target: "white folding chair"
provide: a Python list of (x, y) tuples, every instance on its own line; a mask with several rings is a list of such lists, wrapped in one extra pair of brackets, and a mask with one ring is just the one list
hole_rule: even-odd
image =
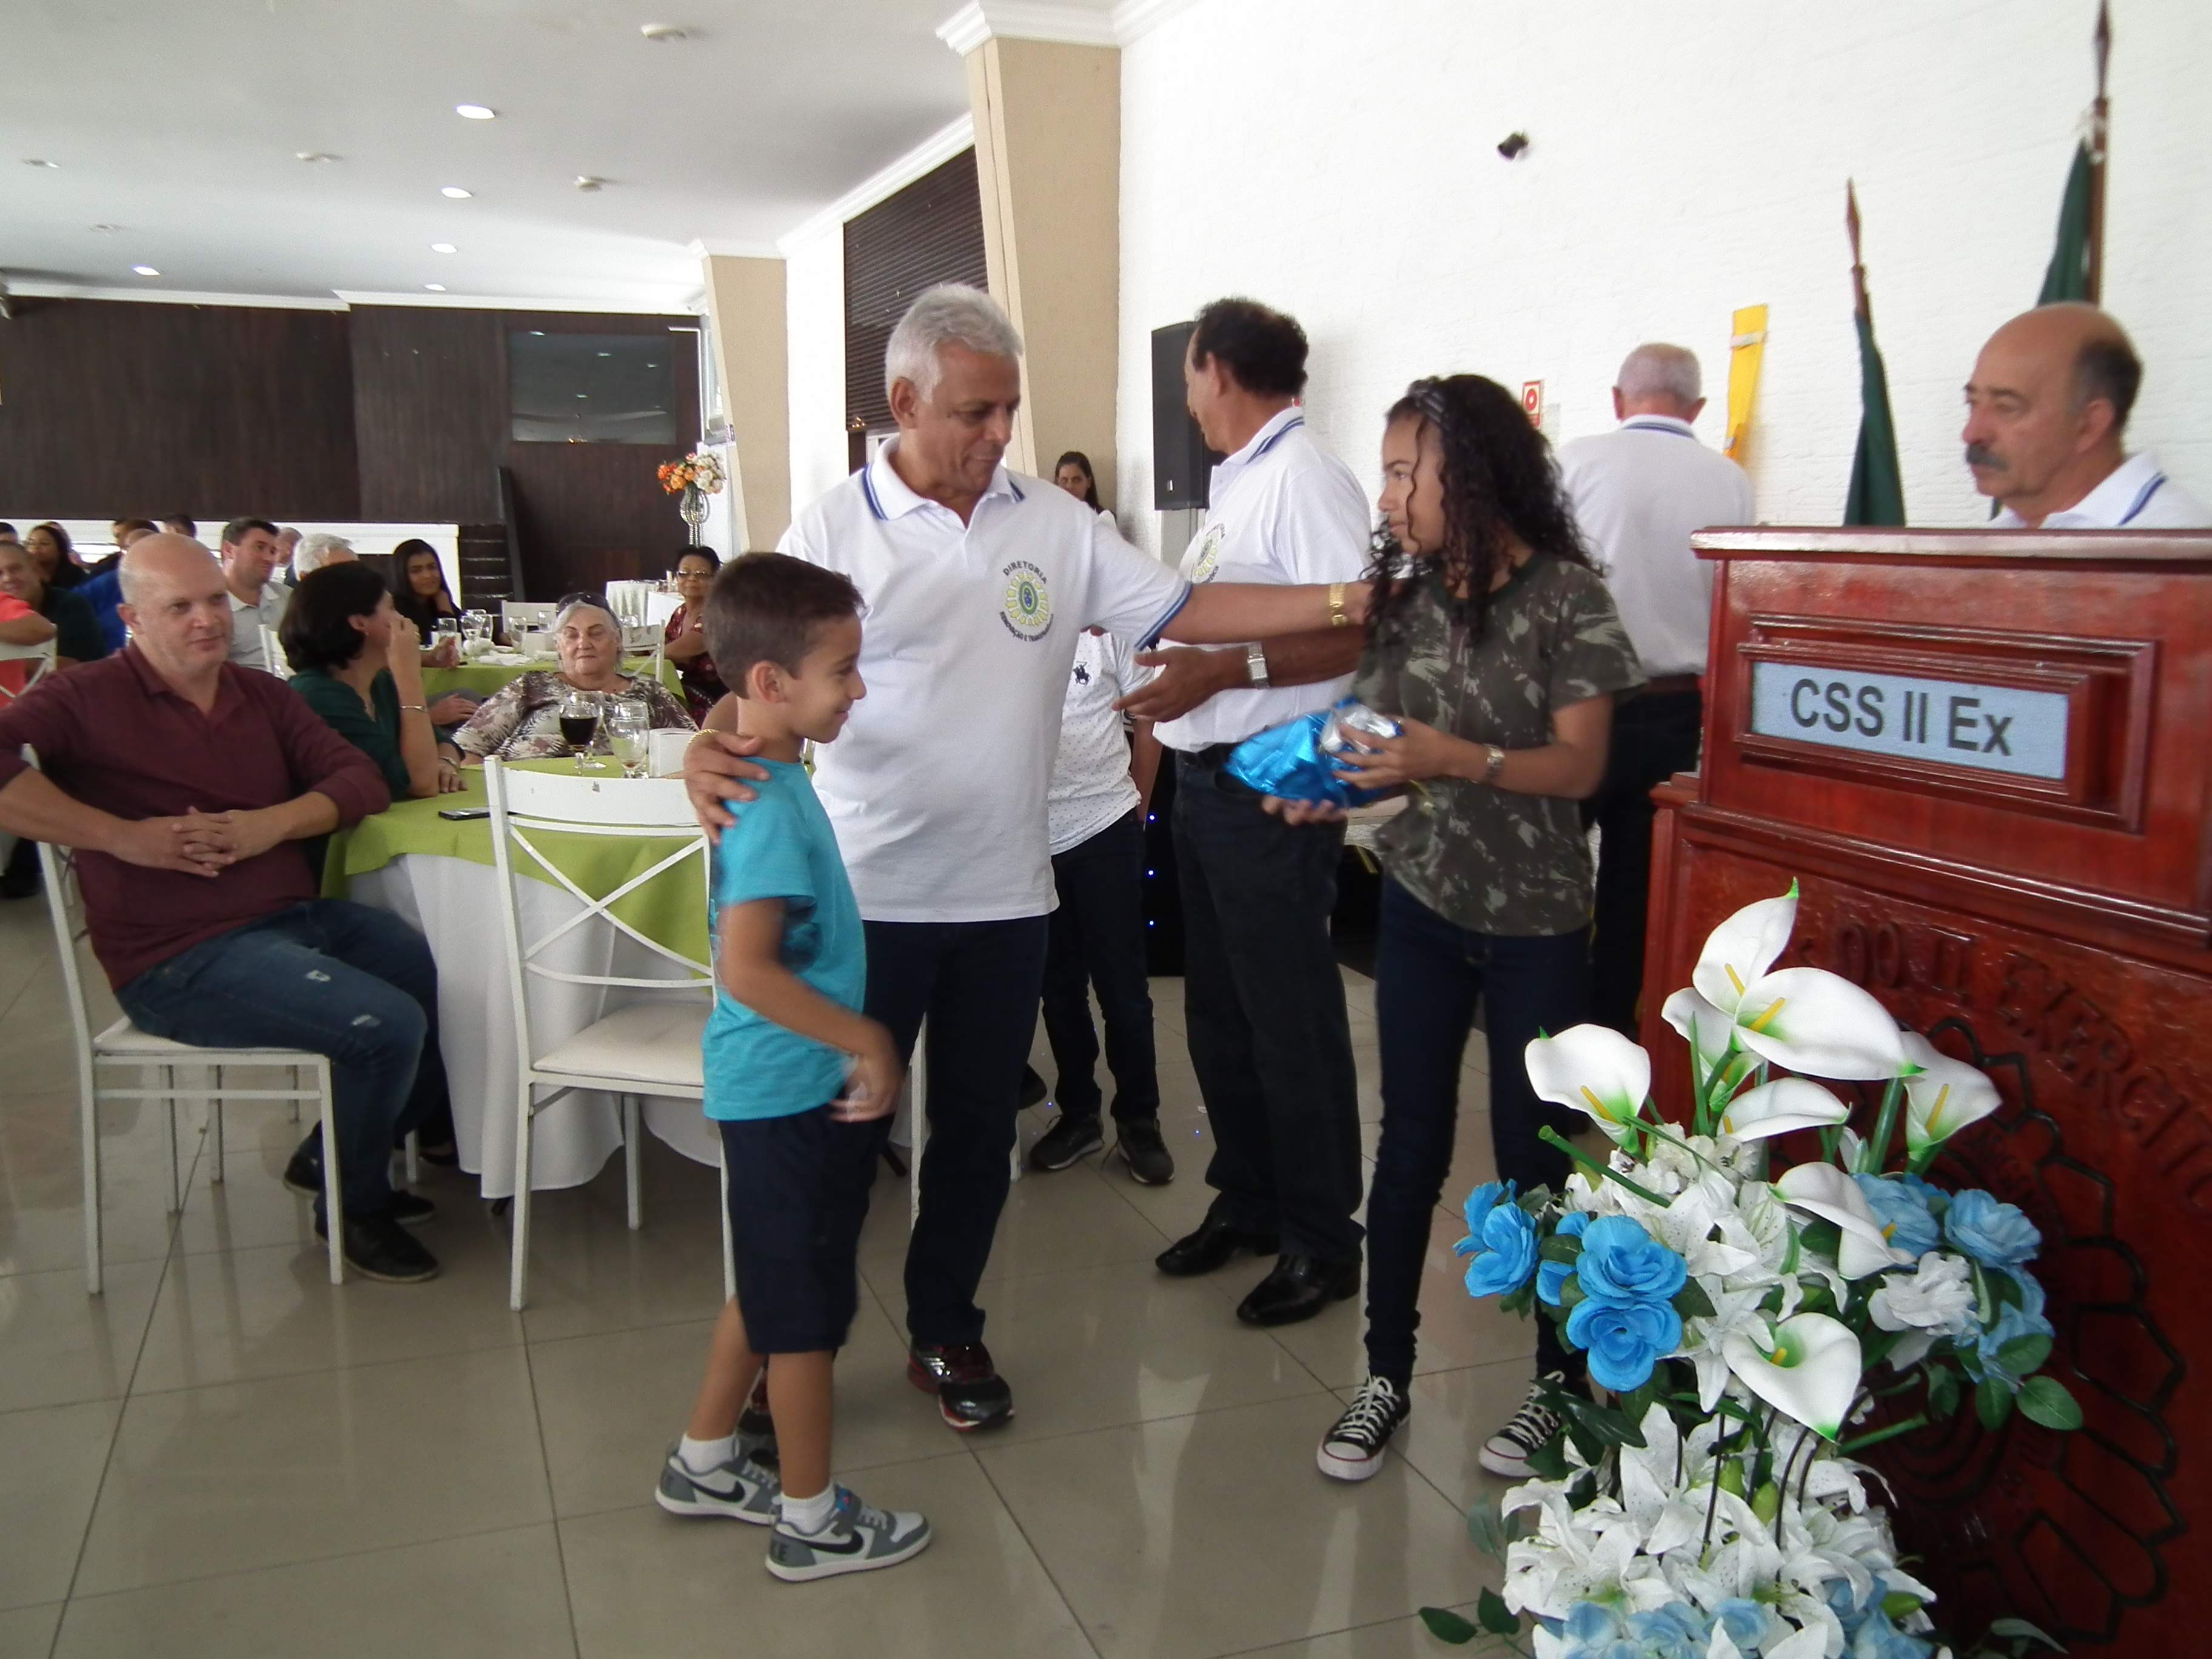
[[(711, 966), (653, 940), (613, 913), (617, 903), (696, 859), (705, 874), (708, 848), (678, 779), (626, 779), (515, 769), (493, 759), (485, 767), (519, 1070), (510, 1304), (520, 1310), (526, 1297), (532, 1189), (531, 1152), (534, 1115), (571, 1090), (596, 1090), (617, 1094), (622, 1104), (629, 1226), (641, 1225), (641, 1101), (647, 1096), (703, 1099), (702, 1037), (714, 985)], [(562, 870), (540, 843), (547, 833), (683, 842), (646, 870), (602, 896), (593, 897)], [(605, 1015), (562, 1041), (551, 1042), (532, 1030), (528, 992), (535, 981), (659, 994)], [(679, 977), (657, 979), (563, 970), (544, 960), (550, 948), (593, 924), (603, 924), (683, 972)], [(518, 905), (519, 883), (548, 881), (573, 897), (579, 911), (534, 939), (525, 940)], [(726, 1285), (731, 1275), (726, 1201), (723, 1207)]]
[[(41, 842), (39, 850), (73, 1034), (78, 1075), (88, 1292), (97, 1296), (104, 1289), (99, 1106), (104, 1101), (153, 1100), (167, 1104), (173, 1215), (183, 1207), (175, 1108), (180, 1099), (209, 1103), (212, 1184), (225, 1180), (224, 1109), (227, 1101), (276, 1100), (316, 1103), (321, 1124), (330, 1278), (333, 1285), (343, 1283), (343, 1211), (329, 1060), (324, 1055), (277, 1048), (231, 1048), (193, 1045), (150, 1036), (122, 1017), (94, 1035), (85, 998), (77, 948), (86, 936), (73, 852)], [(225, 1066), (282, 1067), (292, 1075), (293, 1087), (230, 1091), (224, 1086)], [(100, 1082), (103, 1071), (126, 1070), (134, 1082), (144, 1069), (159, 1071), (161, 1086), (153, 1089), (115, 1087)], [(213, 1067), (213, 1088), (178, 1084), (174, 1073), (179, 1066)], [(23, 757), (35, 766), (37, 757), (27, 745)]]
[[(56, 640), (50, 640), (33, 646), (0, 643), (0, 662), (21, 661), (29, 665), (25, 675), (23, 690), (27, 691), (42, 678), (54, 670), (58, 654)], [(0, 707), (20, 694), (0, 683)]]
[(291, 672), (288, 659), (283, 648), (278, 630), (264, 625), (258, 629), (264, 656), (264, 665), (267, 672), (281, 678), (289, 679)]

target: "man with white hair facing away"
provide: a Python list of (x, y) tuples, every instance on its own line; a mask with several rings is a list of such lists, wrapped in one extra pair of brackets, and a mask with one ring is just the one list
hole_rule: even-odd
[[(890, 337), (884, 374), (899, 434), (871, 462), (798, 514), (779, 550), (850, 577), (869, 605), (859, 671), (870, 693), (840, 742), (820, 750), (815, 780), (866, 923), (867, 1015), (891, 1030), (905, 1063), (928, 1019), (927, 1139), (905, 1274), (910, 1376), (956, 1430), (988, 1429), (1012, 1416), (1012, 1394), (981, 1341), (986, 1316), (975, 1300), (1007, 1191), (1018, 1091), (1042, 992), (1053, 888), (1046, 800), (1079, 635), (1091, 626), (1136, 642), (1231, 643), (1364, 621), (1364, 585), (1260, 586), (1218, 582), (1198, 587), (1124, 542), (1114, 528), (1061, 489), (1001, 465), (1021, 397), (1021, 338), (999, 307), (978, 289), (945, 284), (921, 295)], [(724, 698), (686, 757), (693, 801), (710, 830), (729, 824), (751, 793), (734, 781), (766, 775), (743, 757), (757, 745), (735, 736), (734, 699)]]
[(328, 565), (357, 561), (359, 556), (350, 543), (344, 538), (328, 532), (313, 532), (301, 538), (292, 556), (292, 570), (295, 585), (309, 574)]
[(1655, 807), (1650, 791), (1674, 773), (1697, 767), (1713, 573), (1689, 546), (1690, 534), (1708, 526), (1749, 523), (1753, 510), (1752, 484), (1740, 466), (1699, 444), (1692, 426), (1705, 404), (1698, 359), (1680, 345), (1647, 343), (1628, 354), (1612, 393), (1618, 428), (1565, 445), (1559, 454), (1564, 482), (1595, 568), (1604, 575), (1648, 679), (1641, 689), (1616, 697), (1606, 776), (1583, 808), (1584, 821), (1601, 829), (1593, 955), (1593, 1006), (1596, 1021), (1635, 1038), (1644, 961)]

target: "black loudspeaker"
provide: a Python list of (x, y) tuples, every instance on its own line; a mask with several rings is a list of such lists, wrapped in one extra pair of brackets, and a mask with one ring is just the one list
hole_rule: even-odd
[(1211, 468), (1225, 458), (1208, 448), (1187, 406), (1182, 367), (1195, 323), (1182, 322), (1155, 330), (1152, 337), (1152, 356), (1155, 510), (1166, 511), (1207, 507)]

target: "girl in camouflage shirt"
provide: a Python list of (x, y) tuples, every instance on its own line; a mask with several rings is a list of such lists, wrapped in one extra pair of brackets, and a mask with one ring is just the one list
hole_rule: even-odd
[[(1346, 781), (1365, 789), (1409, 789), (1415, 799), (1379, 839), (1386, 878), (1376, 977), (1384, 1119), (1368, 1206), (1368, 1381), (1320, 1447), (1320, 1468), (1342, 1479), (1363, 1479), (1379, 1469), (1389, 1439), (1407, 1414), (1421, 1276), (1431, 1224), (1454, 1156), (1462, 1054), (1480, 1001), (1489, 1050), (1489, 1119), (1498, 1176), (1528, 1188), (1563, 1183), (1570, 1161), (1537, 1137), (1547, 1122), (1567, 1133), (1574, 1124), (1536, 1100), (1522, 1059), (1528, 1041), (1587, 1019), (1593, 872), (1577, 805), (1602, 779), (1614, 697), (1644, 678), (1605, 584), (1589, 564), (1545, 441), (1503, 386), (1468, 374), (1417, 382), (1388, 416), (1369, 642), (1352, 694), (1404, 726)], [(1520, 1412), (1480, 1449), (1484, 1467), (1519, 1478), (1556, 1422), (1543, 1403), (1543, 1378), (1575, 1387), (1578, 1368), (1549, 1320), (1538, 1319), (1537, 1383)]]

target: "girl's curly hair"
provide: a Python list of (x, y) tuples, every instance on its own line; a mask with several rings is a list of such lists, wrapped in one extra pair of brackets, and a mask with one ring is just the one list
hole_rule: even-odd
[[(1443, 544), (1431, 561), (1444, 580), (1455, 620), (1466, 626), (1470, 641), (1483, 637), (1493, 595), (1492, 583), (1508, 559), (1504, 538), (1509, 532), (1533, 550), (1587, 567), (1590, 562), (1547, 443), (1511, 393), (1484, 376), (1464, 374), (1419, 380), (1388, 412), (1388, 423), (1413, 419), (1437, 433), (1445, 530)], [(1406, 605), (1421, 578), (1419, 567), (1383, 525), (1376, 532), (1368, 579), (1374, 584), (1370, 609), (1376, 638), (1396, 638), (1403, 625)]]

